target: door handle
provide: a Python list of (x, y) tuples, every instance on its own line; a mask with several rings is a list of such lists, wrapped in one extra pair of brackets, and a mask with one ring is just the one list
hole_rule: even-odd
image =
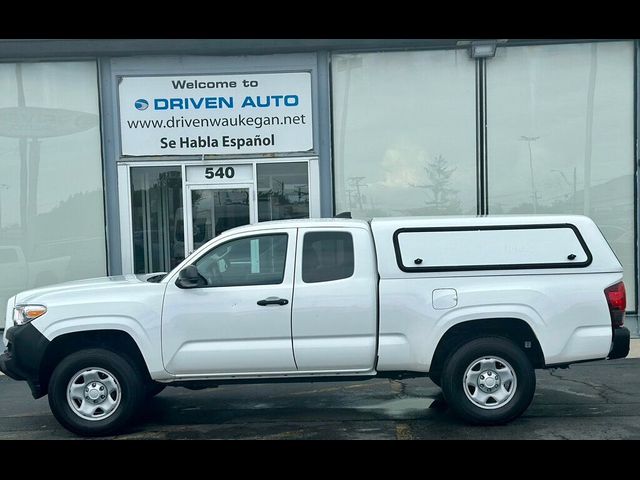
[(268, 298), (261, 300), (257, 301), (257, 305), (261, 306), (274, 305), (286, 305), (289, 303), (287, 299), (280, 298), (276, 297), (268, 297)]

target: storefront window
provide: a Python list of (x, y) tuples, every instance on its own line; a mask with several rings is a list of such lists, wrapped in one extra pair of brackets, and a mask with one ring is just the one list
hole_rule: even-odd
[(351, 211), (354, 217), (406, 215), (476, 214), (476, 160), (475, 63), (464, 50), (395, 52), (333, 55), (332, 60), (332, 89), (334, 154), (335, 212)]
[(180, 263), (184, 258), (184, 219), (182, 201), (182, 180), (181, 169), (178, 165), (169, 167), (131, 167), (132, 220), (134, 265), (134, 273), (168, 272)]
[(540, 214), (584, 214), (595, 220), (624, 266), (629, 309), (635, 309), (636, 278), (634, 255), (634, 50), (632, 42), (601, 42), (599, 43), (499, 48), (495, 57), (487, 62), (488, 176), (489, 214), (535, 213)]
[(291, 163), (257, 164), (258, 206), (258, 215), (259, 221), (267, 221), (285, 219), (309, 218), (309, 200), (308, 167), (307, 162), (299, 162)]
[(106, 256), (101, 147), (97, 74), (95, 62), (0, 63), (0, 308), (4, 308), (9, 297), (22, 290), (77, 279), (106, 275)]

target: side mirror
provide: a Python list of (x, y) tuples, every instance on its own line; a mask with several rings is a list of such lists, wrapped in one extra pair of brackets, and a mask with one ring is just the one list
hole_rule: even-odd
[(204, 277), (201, 276), (197, 269), (194, 265), (188, 265), (182, 269), (179, 273), (178, 279), (176, 281), (176, 285), (180, 288), (188, 289), (189, 288), (193, 288), (204, 287), (207, 283)]

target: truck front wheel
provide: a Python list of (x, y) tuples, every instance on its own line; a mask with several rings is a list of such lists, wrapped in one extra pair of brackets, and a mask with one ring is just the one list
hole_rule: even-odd
[(65, 358), (56, 366), (50, 379), (48, 395), (50, 408), (58, 421), (67, 429), (79, 435), (92, 436), (101, 436), (116, 433), (129, 422), (142, 404), (146, 393), (143, 377), (134, 363), (117, 352), (96, 348), (78, 351)]
[(443, 393), (449, 405), (458, 416), (469, 423), (486, 425), (507, 423), (522, 414), (529, 406), (534, 396), (536, 379), (535, 371), (526, 355), (518, 346), (508, 339), (499, 337), (486, 337), (472, 340), (450, 354), (445, 362), (441, 378)]
[(145, 394), (147, 398), (152, 398), (164, 391), (166, 387), (166, 385), (162, 383), (153, 381), (147, 382)]

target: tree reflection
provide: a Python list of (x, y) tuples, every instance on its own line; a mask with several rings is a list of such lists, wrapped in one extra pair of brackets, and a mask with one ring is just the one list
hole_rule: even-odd
[(460, 213), (461, 209), (461, 203), (458, 197), (459, 191), (451, 187), (451, 178), (456, 169), (455, 167), (449, 167), (447, 162), (443, 155), (440, 154), (435, 156), (432, 162), (427, 161), (424, 170), (429, 183), (420, 185), (412, 184), (411, 187), (421, 188), (428, 191), (428, 198), (425, 203), (427, 207), (424, 213), (431, 215), (440, 215), (445, 214)]

